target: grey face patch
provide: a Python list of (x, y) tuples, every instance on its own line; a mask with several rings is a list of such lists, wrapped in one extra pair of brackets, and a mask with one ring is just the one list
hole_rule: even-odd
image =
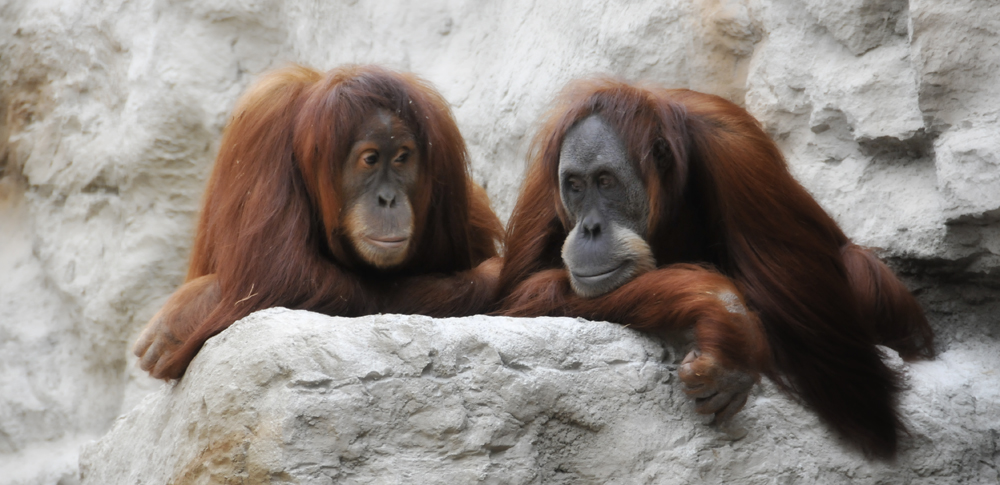
[(569, 272), (574, 290), (582, 296), (596, 296), (615, 289), (643, 272), (656, 267), (650, 249), (644, 240), (649, 212), (648, 196), (637, 167), (630, 161), (622, 140), (599, 115), (592, 115), (577, 123), (567, 133), (560, 151), (559, 176), (560, 197), (572, 227), (563, 247), (562, 256)]
[[(585, 212), (587, 203), (582, 196), (591, 196), (590, 203), (598, 202), (618, 224), (622, 224), (641, 236), (645, 235), (649, 211), (648, 196), (637, 167), (629, 160), (627, 151), (621, 139), (599, 115), (592, 115), (579, 122), (568, 131), (560, 151), (560, 197), (571, 218), (570, 224), (576, 224), (575, 216)], [(569, 181), (574, 180), (583, 183), (584, 194), (574, 192)], [(602, 175), (612, 177), (613, 187), (601, 187), (599, 183)]]

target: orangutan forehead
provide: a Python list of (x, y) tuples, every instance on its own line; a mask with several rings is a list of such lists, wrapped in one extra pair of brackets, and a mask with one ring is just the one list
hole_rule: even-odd
[(391, 138), (395, 138), (399, 141), (406, 141), (405, 139), (399, 140), (400, 136), (411, 140), (415, 139), (414, 133), (395, 113), (383, 108), (377, 108), (370, 116), (366, 116), (364, 121), (358, 126), (358, 139), (373, 139), (387, 136)]
[(628, 161), (628, 155), (621, 137), (616, 133), (613, 127), (609, 124), (598, 114), (593, 114), (581, 120), (568, 130), (561, 146), (561, 162), (573, 165), (601, 165), (605, 164), (619, 166)]

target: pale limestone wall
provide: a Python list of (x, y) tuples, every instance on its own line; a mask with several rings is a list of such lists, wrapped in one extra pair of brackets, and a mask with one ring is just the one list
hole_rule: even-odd
[(860, 243), (880, 247), (918, 292), (947, 346), (984, 345), (998, 349), (997, 267), (1000, 263), (1000, 137), (997, 132), (1000, 94), (1000, 5), (976, 0), (805, 0), (503, 1), (315, 1), (10, 0), (0, 4), (0, 465), (0, 483), (52, 483), (74, 474), (78, 444), (107, 432), (113, 419), (160, 385), (135, 371), (127, 351), (129, 341), (181, 280), (198, 204), (222, 126), (238, 94), (256, 74), (291, 60), (326, 69), (345, 62), (374, 62), (424, 75), (450, 100), (472, 155), (474, 175), (486, 188), (503, 218), (514, 204), (530, 133), (555, 92), (569, 79), (598, 72), (718, 93), (745, 105), (781, 144), (797, 176)]

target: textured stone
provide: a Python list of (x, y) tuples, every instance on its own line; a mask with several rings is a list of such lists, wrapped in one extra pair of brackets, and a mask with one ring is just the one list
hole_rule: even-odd
[[(778, 141), (795, 173), (855, 239), (864, 244), (883, 248), (887, 255), (950, 265), (949, 270), (997, 278), (1000, 259), (990, 242), (997, 232), (996, 210), (1000, 208), (1000, 180), (995, 179), (997, 122), (1000, 117), (1000, 91), (989, 79), (1000, 73), (1000, 6), (975, 3), (858, 0), (828, 1), (761, 0), (754, 11), (766, 35), (754, 47), (747, 80), (746, 106)], [(884, 29), (870, 27), (881, 17), (888, 19)], [(966, 227), (971, 219), (976, 227)]]
[(912, 428), (896, 464), (867, 461), (830, 434), (814, 415), (768, 385), (758, 387), (737, 420), (724, 428), (703, 424), (674, 377), (680, 352), (619, 325), (562, 318), (517, 319), (486, 317), (434, 320), (425, 317), (382, 315), (355, 319), (333, 318), (306, 312), (275, 309), (255, 313), (209, 341), (178, 385), (165, 386), (118, 420), (104, 439), (86, 446), (81, 458), (83, 483), (287, 483), (646, 483), (838, 483), (988, 483), (997, 480), (997, 423), (1000, 419), (1000, 357), (989, 346), (950, 351), (935, 361), (905, 366), (912, 388), (903, 395), (902, 409)]
[(891, 40), (895, 36), (905, 37), (907, 33), (908, 11), (908, 2), (904, 0), (834, 0), (825, 2), (813, 1), (804, 2), (807, 9), (828, 32), (854, 55), (861, 55)]

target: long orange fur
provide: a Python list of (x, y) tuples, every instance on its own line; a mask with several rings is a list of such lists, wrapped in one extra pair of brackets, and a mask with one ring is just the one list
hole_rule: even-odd
[[(332, 315), (355, 316), (382, 312), (413, 313), (441, 317), (467, 315), (487, 311), (494, 304), (499, 263), (487, 261), (496, 256), (503, 229), (482, 189), (473, 183), (468, 171), (466, 147), (445, 100), (431, 86), (416, 77), (372, 66), (349, 66), (322, 73), (297, 65), (266, 74), (242, 96), (224, 133), (206, 194), (185, 284), (173, 295), (162, 316), (183, 344), (156, 373), (161, 378), (179, 377), (206, 340), (256, 310), (277, 306), (311, 310)], [(410, 253), (402, 265), (390, 271), (378, 271), (362, 263), (352, 251), (342, 229), (341, 168), (355, 138), (357, 124), (380, 108), (395, 114), (415, 133), (420, 151), (419, 195), (412, 201), (416, 226)], [(219, 292), (207, 304), (204, 290), (214, 279)]]
[[(898, 436), (906, 430), (897, 406), (902, 377), (884, 364), (877, 344), (889, 345), (907, 359), (933, 356), (933, 334), (917, 301), (889, 269), (869, 252), (851, 243), (832, 219), (790, 173), (778, 148), (748, 112), (719, 97), (687, 90), (672, 90), (603, 78), (574, 82), (562, 95), (535, 140), (528, 176), (508, 225), (507, 248), (499, 283), (507, 315), (570, 315), (604, 319), (659, 331), (694, 328), (697, 344), (721, 353), (729, 364), (764, 373), (816, 411), (830, 425), (868, 453), (881, 457), (895, 456)], [(576, 122), (596, 112), (618, 131), (647, 184), (651, 207), (648, 238), (659, 268), (602, 297), (586, 301), (574, 296), (567, 285), (559, 250), (568, 232), (558, 193), (559, 150), (566, 133)], [(729, 278), (763, 328), (757, 333), (753, 321), (719, 324), (728, 318), (692, 294), (727, 285), (709, 270), (686, 268), (685, 278), (677, 275), (677, 263), (697, 263), (714, 268)]]

